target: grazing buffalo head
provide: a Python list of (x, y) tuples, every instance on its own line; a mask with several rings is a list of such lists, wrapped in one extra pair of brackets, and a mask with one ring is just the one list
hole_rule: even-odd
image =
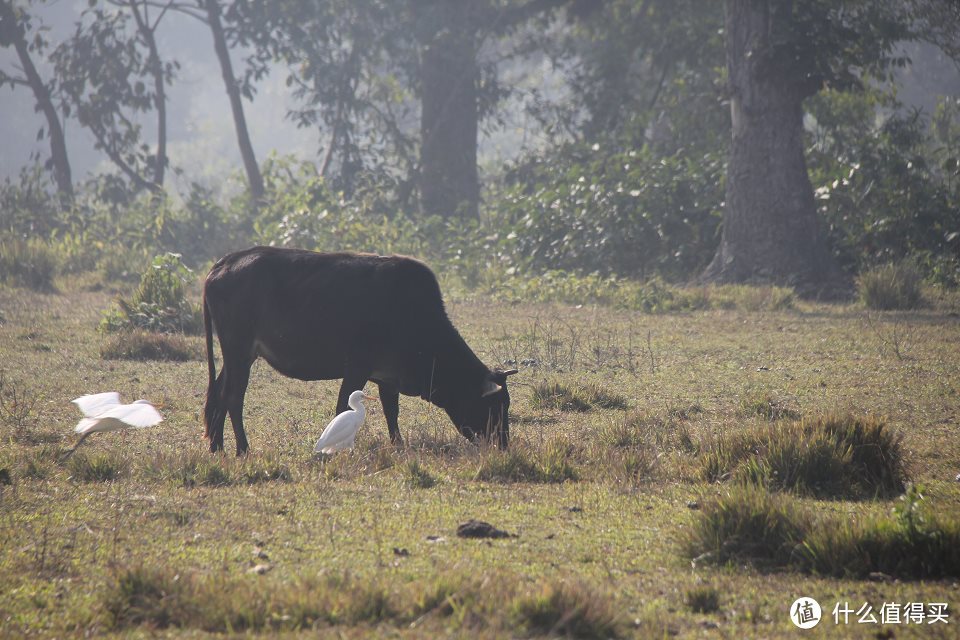
[(470, 440), (487, 439), (504, 450), (508, 446), (509, 432), (508, 414), (510, 403), (510, 398), (507, 386), (507, 376), (517, 373), (516, 369), (506, 371), (494, 370), (489, 373), (475, 392), (468, 394), (457, 394), (445, 408), (459, 432)]

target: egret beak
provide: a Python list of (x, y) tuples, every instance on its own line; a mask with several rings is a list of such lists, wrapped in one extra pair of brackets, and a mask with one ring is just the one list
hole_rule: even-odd
[(378, 400), (378, 398), (365, 394), (364, 393), (363, 398), (369, 400), (374, 400), (374, 401)]

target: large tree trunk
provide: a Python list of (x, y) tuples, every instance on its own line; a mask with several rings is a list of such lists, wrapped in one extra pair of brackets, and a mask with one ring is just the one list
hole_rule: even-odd
[(67, 154), (64, 133), (59, 116), (54, 106), (49, 89), (42, 80), (32, 60), (24, 31), (9, 1), (0, 0), (0, 46), (14, 46), (26, 77), (26, 81), (33, 93), (39, 110), (44, 114), (47, 122), (47, 128), (51, 149), (51, 162), (61, 204), (70, 207), (74, 198), (71, 170)]
[(817, 217), (815, 201), (804, 158), (802, 101), (817, 90), (817, 81), (804, 71), (804, 65), (774, 43), (773, 29), (782, 34), (789, 30), (791, 2), (784, 0), (726, 0), (726, 42), (732, 124), (732, 142), (727, 171), (726, 198), (721, 243), (703, 279), (718, 282), (764, 282), (793, 285), (805, 292), (815, 292), (835, 283), (838, 273), (824, 240)]
[(435, 10), (446, 18), (436, 31), (430, 34), (422, 45), (421, 68), (421, 144), (419, 181), (422, 211), (427, 214), (476, 218), (478, 214), (479, 190), (477, 163), (479, 71), (476, 58), (476, 34), (469, 20), (469, 5), (472, 0), (457, 0), (436, 5)]
[(247, 128), (239, 86), (233, 72), (230, 56), (220, 18), (220, 8), (218, 0), (205, 0), (205, 6), (217, 56), (231, 107), (239, 148), (247, 176), (251, 197), (258, 202), (263, 198), (265, 191), (263, 179), (254, 152)]

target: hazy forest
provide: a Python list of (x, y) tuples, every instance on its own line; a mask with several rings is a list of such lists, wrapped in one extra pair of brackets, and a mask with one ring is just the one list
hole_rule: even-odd
[[(0, 601), (0, 637), (137, 637), (330, 632), (346, 637), (794, 637), (803, 598), (818, 599), (829, 637), (955, 637), (960, 544), (960, 2), (941, 0), (0, 0)], [(311, 457), (313, 443), (334, 412), (338, 381), (302, 382), (283, 377), (262, 361), (253, 368), (246, 408), (252, 449), (245, 457), (208, 453), (201, 418), (207, 375), (199, 300), (203, 278), (219, 256), (254, 245), (413, 255), (436, 272), (451, 319), (484, 364), (512, 369), (509, 449), (464, 441), (443, 412), (415, 397), (401, 399), (402, 446), (392, 445), (375, 401), (352, 451)], [(95, 436), (68, 459), (78, 396), (116, 390), (126, 399), (149, 398), (165, 419), (150, 429)], [(488, 541), (464, 537), (457, 526), (475, 517), (503, 528)]]

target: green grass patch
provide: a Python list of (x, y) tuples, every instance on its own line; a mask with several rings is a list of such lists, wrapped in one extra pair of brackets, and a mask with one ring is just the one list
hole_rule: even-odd
[(410, 459), (401, 467), (405, 482), (409, 487), (417, 489), (427, 489), (437, 485), (437, 480), (421, 462), (414, 459)]
[(89, 454), (81, 451), (72, 455), (67, 462), (67, 469), (70, 476), (74, 481), (87, 483), (98, 482), (108, 482), (120, 479), (128, 475), (130, 468), (129, 462), (121, 453), (112, 451)]
[(422, 623), (427, 617), (453, 618), (454, 627), (477, 630), (485, 628), (514, 634), (517, 628), (530, 635), (548, 634), (582, 638), (610, 638), (622, 635), (623, 622), (611, 597), (580, 582), (544, 582), (526, 590), (517, 589), (515, 580), (508, 586), (504, 575), (495, 575), (482, 582), (458, 575), (398, 585), (375, 579), (366, 581), (344, 573), (297, 578), (280, 583), (268, 577), (242, 576), (226, 578), (156, 566), (139, 565), (122, 569), (100, 595), (109, 628), (119, 631), (134, 629), (194, 629), (215, 633), (290, 631), (321, 629), (335, 624), (348, 626), (384, 624), (402, 627)]
[(752, 417), (757, 416), (770, 421), (774, 421), (786, 419), (798, 420), (801, 416), (799, 411), (790, 407), (787, 402), (766, 391), (750, 393), (742, 398), (739, 404), (738, 413), (741, 417)]
[(572, 449), (569, 444), (560, 440), (552, 440), (539, 450), (516, 443), (507, 451), (488, 449), (482, 453), (480, 465), (473, 479), (488, 482), (510, 483), (517, 482), (540, 483), (559, 483), (578, 480), (580, 476), (572, 461)]

